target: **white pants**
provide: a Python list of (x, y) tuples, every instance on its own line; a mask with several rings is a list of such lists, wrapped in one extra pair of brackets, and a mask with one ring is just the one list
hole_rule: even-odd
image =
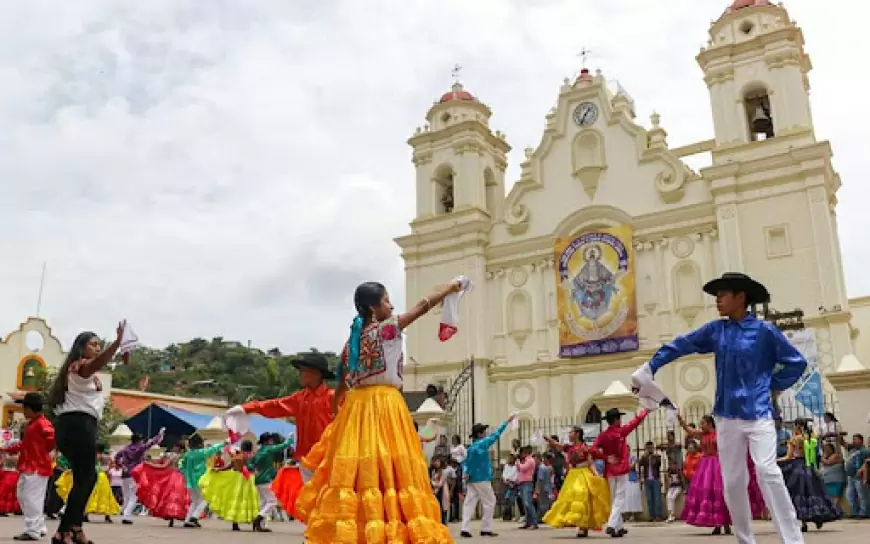
[(122, 492), (124, 503), (122, 510), (123, 518), (125, 520), (130, 520), (138, 503), (138, 498), (137, 498), (135, 481), (131, 478), (122, 478)]
[(752, 544), (756, 542), (751, 526), (752, 516), (748, 495), (749, 475), (747, 468), (747, 448), (755, 466), (759, 485), (772, 520), (783, 544), (803, 544), (803, 539), (792, 502), (776, 459), (777, 436), (773, 420), (752, 421), (733, 419), (716, 418), (717, 439), (724, 489), (724, 498), (731, 515), (734, 534), (740, 544)]
[(271, 488), (271, 484), (264, 484), (256, 486), (259, 496), (259, 501), (260, 507), (259, 516), (264, 517), (263, 526), (277, 505), (278, 501)]
[(611, 514), (606, 526), (618, 531), (623, 528), (623, 521), (622, 516), (625, 505), (626, 493), (628, 482), (628, 474), (617, 476), (611, 476), (607, 478), (610, 490), (611, 504)]
[(483, 514), (481, 522), (481, 532), (491, 532), (493, 519), (494, 508), (496, 504), (496, 498), (492, 488), (491, 482), (484, 482), (468, 483), (466, 486), (466, 495), (464, 501), (463, 510), (462, 531), (468, 532), (471, 520), (477, 508), (478, 502), (482, 503)]
[(195, 489), (188, 489), (190, 500), (190, 506), (186, 517), (186, 521), (193, 519), (198, 521), (204, 510), (207, 505), (207, 503), (203, 497), (201, 491), (197, 488)]
[(667, 506), (668, 512), (670, 516), (677, 517), (676, 506), (677, 501), (682, 492), (682, 487), (669, 487), (667, 494)]
[(24, 532), (33, 537), (40, 538), (47, 533), (44, 515), (44, 509), (46, 490), (49, 478), (35, 474), (20, 474), (17, 487), (17, 497), (23, 514), (25, 527)]

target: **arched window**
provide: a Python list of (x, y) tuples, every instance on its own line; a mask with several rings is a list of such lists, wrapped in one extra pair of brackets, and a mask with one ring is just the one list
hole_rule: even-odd
[(585, 417), (585, 424), (591, 424), (600, 425), (602, 419), (602, 415), (600, 410), (594, 403), (588, 410)]
[(17, 373), (17, 389), (25, 391), (38, 391), (40, 387), (46, 365), (45, 361), (37, 354), (31, 353), (22, 358), (18, 364)]
[(455, 207), (455, 173), (452, 167), (448, 164), (443, 164), (436, 169), (433, 179), (433, 188), (435, 200), (435, 214), (451, 213)]
[(749, 131), (749, 137), (750, 141), (761, 141), (775, 137), (775, 131), (773, 113), (771, 107), (768, 90), (761, 88), (755, 88), (744, 93), (744, 105)]

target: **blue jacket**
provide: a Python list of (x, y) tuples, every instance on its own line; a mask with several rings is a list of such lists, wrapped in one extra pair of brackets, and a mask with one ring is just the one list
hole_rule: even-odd
[(506, 429), (508, 424), (507, 420), (499, 426), (493, 433), (483, 438), (474, 441), (466, 450), (467, 456), (462, 465), (464, 473), (468, 475), (468, 483), (488, 482), (492, 480), (492, 465), (489, 451)]

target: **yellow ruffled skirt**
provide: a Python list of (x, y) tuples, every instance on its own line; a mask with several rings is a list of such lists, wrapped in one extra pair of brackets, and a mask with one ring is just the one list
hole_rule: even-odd
[[(112, 491), (109, 479), (105, 473), (98, 471), (96, 483), (86, 506), (86, 514), (106, 515), (111, 516), (120, 514), (120, 506), (116, 500)], [(56, 486), (58, 495), (66, 502), (73, 484), (73, 480), (71, 471), (66, 471), (57, 479)]]
[(405, 401), (398, 389), (388, 386), (369, 386), (350, 390), (336, 418), (303, 462), (306, 467), (316, 467), (312, 480), (303, 487), (296, 504), (298, 518), (307, 524), (306, 541), (311, 544), (445, 544), (454, 542), (448, 530), (441, 522), (441, 509), (432, 492), (426, 460)]
[(611, 505), (608, 484), (606, 479), (594, 475), (590, 468), (586, 467), (570, 469), (557, 498), (543, 519), (544, 523), (556, 528), (567, 527), (576, 527), (580, 529), (599, 530), (606, 524), (609, 518)]
[(199, 481), (199, 487), (212, 512), (225, 521), (243, 524), (251, 523), (258, 514), (260, 509), (259, 496), (252, 474), (247, 477), (240, 472), (234, 470), (216, 471), (208, 470)]

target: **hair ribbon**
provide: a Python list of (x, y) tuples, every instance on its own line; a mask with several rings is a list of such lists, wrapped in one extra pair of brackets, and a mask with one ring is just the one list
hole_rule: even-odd
[[(363, 317), (358, 315), (354, 319), (351, 326), (348, 342), (347, 361), (346, 359), (347, 373), (350, 375), (354, 374), (358, 369), (361, 344), (361, 338), (363, 323)], [(344, 377), (344, 365), (339, 365), (339, 383)]]

